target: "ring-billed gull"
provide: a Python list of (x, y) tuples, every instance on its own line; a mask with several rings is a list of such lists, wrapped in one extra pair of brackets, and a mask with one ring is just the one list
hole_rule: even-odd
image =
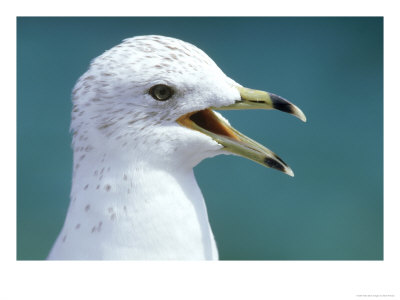
[(290, 113), (305, 121), (305, 116), (296, 106), (274, 94), (245, 88), (225, 75), (217, 65), (201, 50), (190, 44), (174, 38), (153, 35), (129, 38), (93, 60), (88, 71), (79, 79), (73, 91), (73, 104), (71, 128), (73, 136), (74, 165), (70, 204), (64, 226), (49, 255), (48, 259), (142, 259), (157, 260), (178, 259), (207, 260), (218, 259), (218, 252), (212, 231), (209, 224), (205, 203), (193, 173), (193, 167), (206, 158), (221, 154), (237, 154), (293, 176), (292, 170), (274, 153), (234, 129), (224, 117), (214, 110), (239, 109), (276, 109)]

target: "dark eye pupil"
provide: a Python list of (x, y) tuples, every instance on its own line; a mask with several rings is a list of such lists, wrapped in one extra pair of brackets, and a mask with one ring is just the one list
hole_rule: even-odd
[(151, 88), (150, 87), (149, 93), (154, 99), (160, 101), (164, 101), (170, 98), (173, 94), (173, 90), (168, 86), (161, 84), (160, 85), (156, 85)]

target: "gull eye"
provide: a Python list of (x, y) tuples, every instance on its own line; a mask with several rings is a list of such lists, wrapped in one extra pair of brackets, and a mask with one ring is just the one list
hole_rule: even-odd
[(149, 93), (155, 100), (162, 101), (168, 100), (173, 94), (173, 89), (168, 86), (163, 84), (159, 84), (150, 88)]

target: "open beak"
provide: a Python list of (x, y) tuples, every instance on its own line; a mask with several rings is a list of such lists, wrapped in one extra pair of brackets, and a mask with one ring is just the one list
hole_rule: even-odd
[(237, 87), (240, 93), (241, 99), (228, 106), (214, 108), (209, 108), (202, 110), (189, 113), (178, 118), (177, 122), (181, 125), (209, 136), (218, 143), (223, 146), (225, 150), (230, 152), (252, 160), (265, 166), (279, 170), (291, 176), (295, 176), (293, 172), (287, 164), (273, 152), (260, 144), (244, 135), (229, 125), (226, 121), (213, 111), (213, 109), (218, 110), (258, 109), (275, 109), (292, 114), (305, 122), (306, 118), (304, 114), (298, 107), (286, 100), (274, 94), (262, 91), (254, 90), (242, 87)]

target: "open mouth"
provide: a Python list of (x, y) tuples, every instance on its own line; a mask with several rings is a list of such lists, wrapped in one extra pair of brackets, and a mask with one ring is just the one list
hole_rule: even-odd
[(190, 128), (190, 123), (193, 123), (206, 131), (213, 133), (217, 135), (221, 135), (234, 140), (239, 141), (240, 140), (231, 127), (224, 121), (217, 116), (214, 111), (209, 108), (202, 110), (198, 111), (187, 114), (178, 119), (178, 123)]
[[(224, 150), (232, 153), (252, 160), (265, 166), (279, 170), (291, 176), (295, 176), (290, 167), (280, 158), (270, 150), (236, 130), (210, 108), (206, 109), (189, 113), (184, 115), (176, 120), (179, 124), (190, 129), (198, 131), (210, 137), (218, 143), (223, 146)], [(265, 92), (252, 90), (240, 87), (238, 88), (242, 99), (229, 106), (217, 108), (222, 110), (235, 109), (250, 109), (254, 108), (275, 109), (290, 113), (305, 121), (305, 117), (301, 110), (291, 103), (281, 97)]]

